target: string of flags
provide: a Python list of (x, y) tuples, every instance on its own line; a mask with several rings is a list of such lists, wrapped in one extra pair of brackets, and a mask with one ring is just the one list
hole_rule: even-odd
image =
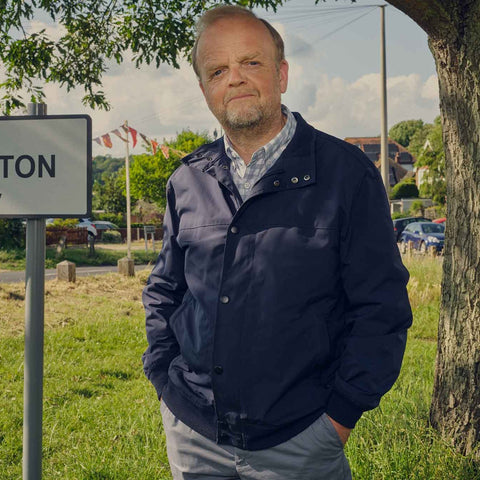
[[(133, 149), (137, 144), (138, 136), (140, 136), (145, 143), (151, 146), (154, 156), (160, 147), (160, 149), (167, 160), (170, 154), (170, 150), (184, 157), (185, 153), (167, 146), (168, 145), (161, 144), (151, 139), (144, 134), (125, 124), (111, 131), (92, 139), (99, 145), (109, 148), (113, 147), (111, 134), (113, 134), (124, 142), (128, 143), (128, 135), (131, 135)], [(124, 133), (123, 133), (119, 130), (122, 129)]]

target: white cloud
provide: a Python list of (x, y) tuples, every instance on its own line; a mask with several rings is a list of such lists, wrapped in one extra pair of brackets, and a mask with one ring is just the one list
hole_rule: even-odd
[[(332, 77), (326, 74), (319, 74), (313, 83), (312, 78), (295, 85), (295, 81), (302, 77), (302, 68), (298, 72), (294, 65), (291, 69), (294, 80), (289, 87), (289, 92), (285, 99), (292, 108), (296, 110), (298, 105), (304, 108), (298, 108), (307, 120), (320, 129), (339, 137), (352, 136), (364, 136), (377, 135), (380, 131), (381, 126), (380, 113), (380, 74), (370, 74), (364, 75), (353, 81), (349, 82), (339, 77)], [(412, 74), (387, 78), (387, 98), (388, 120), (389, 127), (405, 119), (420, 118), (426, 121), (431, 121), (438, 113), (438, 88), (436, 84), (436, 77), (431, 77), (423, 82), (418, 74)], [(315, 96), (312, 97), (312, 85), (315, 89)]]

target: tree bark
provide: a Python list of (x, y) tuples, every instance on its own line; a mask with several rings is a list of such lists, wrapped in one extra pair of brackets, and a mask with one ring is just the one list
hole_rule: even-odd
[[(480, 460), (480, 0), (433, 0), (427, 1), (393, 0), (389, 2), (414, 19), (429, 35), (429, 45), (435, 59), (440, 89), (440, 104), (445, 151), (447, 186), (447, 221), (436, 366), (433, 395), (430, 413), (431, 424), (448, 441), (464, 454), (472, 454)], [(436, 21), (434, 14), (443, 12)]]

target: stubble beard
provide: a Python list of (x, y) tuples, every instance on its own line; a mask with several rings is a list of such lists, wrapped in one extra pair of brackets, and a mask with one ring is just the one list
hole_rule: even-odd
[(226, 110), (222, 115), (220, 121), (226, 129), (237, 130), (256, 129), (265, 121), (265, 113), (260, 106), (252, 106), (245, 110), (235, 111)]

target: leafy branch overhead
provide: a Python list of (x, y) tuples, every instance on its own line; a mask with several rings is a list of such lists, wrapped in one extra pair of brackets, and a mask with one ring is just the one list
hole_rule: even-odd
[[(85, 92), (83, 103), (93, 108), (109, 109), (109, 103), (101, 89), (102, 77), (112, 62), (123, 63), (125, 54), (131, 55), (136, 67), (145, 64), (168, 64), (178, 68), (180, 58), (188, 55), (193, 44), (194, 27), (197, 17), (206, 9), (221, 2), (217, 0), (42, 0), (0, 0), (0, 89), (2, 93), (2, 108), (4, 115), (25, 104), (24, 93), (32, 101), (40, 101), (44, 98), (43, 87), (46, 83), (57, 83), (69, 90), (82, 86)], [(275, 9), (283, 0), (235, 1), (248, 7), (261, 6)], [(36, 24), (43, 25), (53, 22), (56, 26), (57, 34), (52, 35), (45, 29), (35, 28)]]

